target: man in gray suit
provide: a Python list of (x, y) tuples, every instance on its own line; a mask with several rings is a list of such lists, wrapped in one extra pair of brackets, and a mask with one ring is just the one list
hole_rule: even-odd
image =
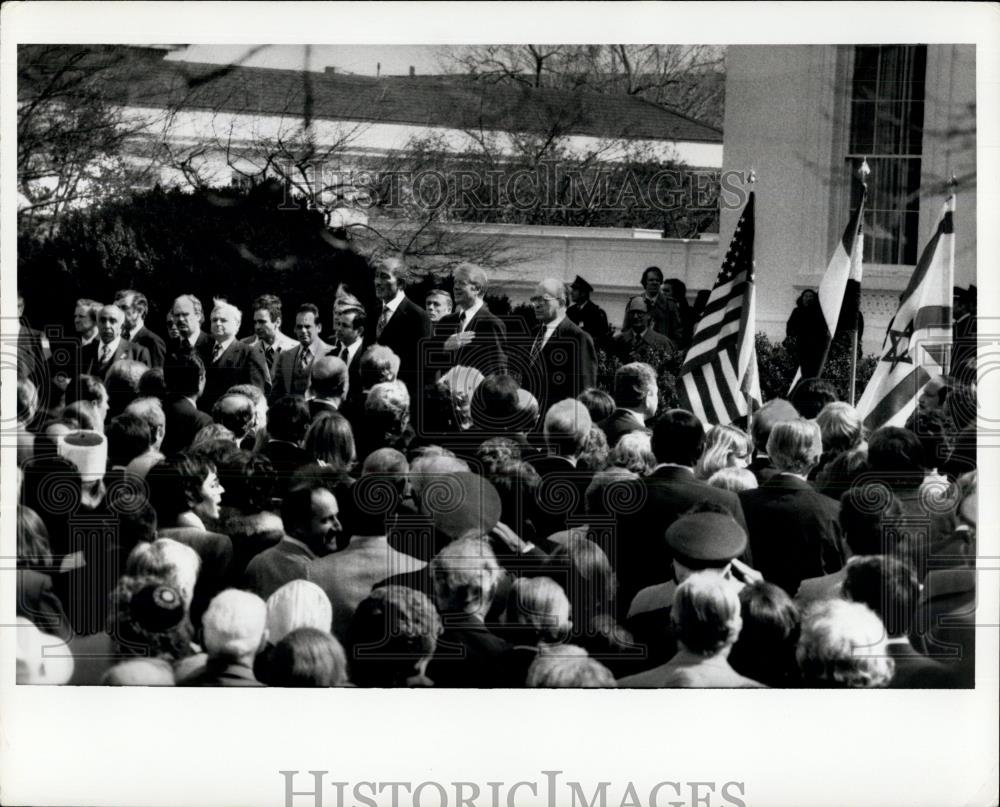
[(298, 344), (296, 348), (282, 351), (277, 358), (275, 366), (272, 401), (287, 395), (304, 396), (309, 386), (310, 373), (314, 360), (333, 351), (333, 347), (321, 340), (320, 335), (322, 328), (317, 307), (310, 303), (301, 305), (296, 315), (294, 331)]

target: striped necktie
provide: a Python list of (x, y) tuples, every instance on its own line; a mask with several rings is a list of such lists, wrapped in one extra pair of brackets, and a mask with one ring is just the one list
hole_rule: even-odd
[(377, 323), (376, 332), (377, 337), (381, 336), (390, 318), (391, 312), (387, 304), (383, 304), (383, 307), (381, 315)]

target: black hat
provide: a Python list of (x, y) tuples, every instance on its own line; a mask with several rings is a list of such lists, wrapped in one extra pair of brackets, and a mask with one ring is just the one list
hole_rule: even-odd
[(696, 568), (722, 566), (741, 555), (747, 546), (747, 535), (741, 526), (728, 514), (705, 512), (681, 516), (666, 530), (665, 538), (675, 557), (684, 565)]
[(156, 634), (166, 632), (180, 623), (185, 614), (185, 603), (179, 591), (170, 585), (151, 584), (143, 587), (133, 595), (129, 604), (129, 613), (134, 624), (149, 633)]
[(570, 285), (570, 287), (581, 291), (587, 294), (592, 294), (593, 289), (592, 285), (578, 275), (577, 275), (574, 280)]

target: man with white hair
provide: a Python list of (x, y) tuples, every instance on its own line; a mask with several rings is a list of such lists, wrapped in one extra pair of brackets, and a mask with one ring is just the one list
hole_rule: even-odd
[(204, 392), (199, 400), (199, 406), (203, 411), (210, 412), (215, 402), (232, 386), (248, 383), (258, 387), (266, 394), (270, 392), (271, 384), (263, 353), (236, 339), (242, 320), (242, 315), (239, 309), (223, 299), (216, 299), (210, 318), (211, 334), (214, 342), (206, 363), (206, 380)]
[(144, 348), (122, 338), (121, 331), (126, 317), (121, 309), (114, 305), (104, 305), (97, 314), (98, 338), (83, 348), (81, 356), (81, 368), (84, 373), (95, 376), (103, 380), (114, 363), (123, 359), (137, 361), (149, 366), (150, 362), (149, 352)]
[(538, 398), (543, 414), (553, 402), (575, 397), (585, 389), (595, 386), (597, 366), (596, 352), (592, 338), (566, 317), (567, 295), (565, 285), (557, 279), (547, 278), (538, 284), (530, 301), (539, 324), (530, 349), (530, 369), (522, 380), (522, 385)]
[(487, 274), (481, 267), (470, 263), (462, 263), (453, 272), (456, 311), (441, 318), (435, 329), (436, 336), (444, 341), (444, 350), (450, 354), (452, 366), (474, 367), (485, 375), (506, 373), (506, 359), (503, 349), (507, 336), (506, 327), (500, 319), (491, 313), (483, 298), (487, 287)]
[(266, 623), (267, 609), (264, 600), (255, 594), (235, 589), (228, 589), (214, 596), (203, 617), (203, 643), (207, 656), (204, 666), (177, 683), (187, 686), (257, 687), (264, 686), (254, 677), (253, 662), (256, 654), (265, 644), (267, 637)]

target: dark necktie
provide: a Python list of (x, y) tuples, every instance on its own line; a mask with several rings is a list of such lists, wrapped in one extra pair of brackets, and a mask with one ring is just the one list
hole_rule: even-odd
[(467, 315), (466, 311), (462, 310), (459, 315), (459, 333), (464, 332), (466, 324), (467, 319)]
[(349, 363), (349, 350), (347, 346), (342, 343), (340, 349), (337, 355), (345, 364)]
[(121, 338), (126, 341), (129, 341), (131, 337), (130, 330), (127, 328), (123, 328), (121, 335)]
[(223, 351), (223, 347), (222, 344), (217, 342), (213, 348), (212, 362), (213, 364), (217, 362), (221, 356)]
[(274, 346), (268, 346), (264, 349), (264, 353), (267, 365), (269, 369), (271, 368), (275, 354), (275, 350)]
[(391, 312), (387, 304), (383, 304), (383, 307), (381, 315), (377, 323), (376, 330), (376, 336), (380, 338), (389, 320)]
[(302, 348), (300, 356), (300, 369), (304, 371), (307, 369), (310, 363), (311, 354), (309, 348)]

